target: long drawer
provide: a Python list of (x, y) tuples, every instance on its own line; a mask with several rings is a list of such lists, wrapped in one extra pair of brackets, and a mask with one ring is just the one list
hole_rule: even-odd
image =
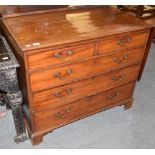
[(45, 110), (49, 108), (51, 108), (75, 101), (82, 98), (82, 97), (91, 95), (95, 93), (101, 92), (114, 87), (117, 86), (136, 80), (139, 68), (139, 65), (135, 65), (137, 66), (132, 66), (128, 68), (120, 69), (122, 70), (115, 71), (99, 76), (94, 77), (89, 79), (79, 81), (74, 83), (59, 87), (33, 94), (32, 98), (33, 102), (33, 109), (37, 111), (38, 110)]
[(34, 113), (34, 118), (36, 130), (41, 130), (49, 128), (53, 128), (53, 129), (61, 126), (78, 119), (83, 117), (89, 114), (90, 113), (92, 113), (99, 109), (110, 106), (110, 105), (118, 103), (121, 101), (131, 98), (132, 96), (133, 91), (135, 83), (131, 83), (103, 92), (84, 98), (76, 102), (71, 103), (46, 111)]
[(100, 41), (98, 50), (98, 54), (106, 54), (113, 51), (118, 51), (123, 50), (129, 48), (137, 47), (140, 46), (144, 46), (146, 42), (148, 33), (147, 32), (143, 33), (145, 32), (142, 33), (134, 34), (125, 35), (110, 39), (102, 40)]
[(40, 91), (58, 86), (65, 84), (70, 83), (74, 81), (82, 79), (96, 75), (114, 70), (131, 65), (140, 63), (143, 51), (143, 49), (139, 48), (141, 49), (130, 50), (132, 51), (127, 51), (112, 55), (103, 57), (97, 57), (83, 61), (82, 61), (68, 65), (50, 68), (45, 70), (34, 72), (30, 74), (30, 87), (32, 92), (35, 92)]
[(42, 52), (34, 54), (29, 55), (27, 59), (28, 64), (28, 68), (31, 69), (35, 69), (50, 66), (56, 65), (63, 64), (77, 60), (79, 60), (91, 57), (93, 55), (94, 51), (94, 43), (92, 42), (93, 43), (89, 43), (81, 45), (73, 46), (60, 49), (56, 49)]

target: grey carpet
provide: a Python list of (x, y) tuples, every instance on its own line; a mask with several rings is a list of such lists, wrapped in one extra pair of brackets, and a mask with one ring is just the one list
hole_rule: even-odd
[(128, 148), (155, 148), (155, 45), (152, 45), (151, 49), (144, 72), (142, 79), (137, 85), (134, 95), (134, 104), (132, 108), (126, 111), (121, 107), (117, 107), (94, 115), (73, 123), (65, 126), (58, 129), (54, 130), (54, 132), (44, 136), (44, 140), (41, 144), (36, 146), (32, 146), (29, 140), (19, 144), (16, 144), (13, 140), (15, 133), (11, 112), (7, 112), (6, 117), (0, 118), (0, 148), (55, 148), (59, 149), (64, 148), (98, 148), (121, 148), (119, 149)]

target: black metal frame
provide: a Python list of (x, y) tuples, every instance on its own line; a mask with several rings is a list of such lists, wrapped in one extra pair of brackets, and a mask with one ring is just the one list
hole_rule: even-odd
[(16, 70), (19, 66), (19, 65), (8, 44), (3, 36), (0, 36), (0, 39), (2, 39), (2, 41), (6, 49), (6, 51), (11, 59), (8, 59), (8, 61), (0, 61), (0, 89), (3, 93), (4, 99), (5, 100), (1, 101), (1, 104), (6, 104), (7, 109), (11, 109), (14, 121), (16, 131), (15, 142), (17, 143), (25, 141), (27, 138), (27, 136), (23, 118), (22, 109), (22, 102), (23, 100), (22, 95), (19, 89), (17, 75)]

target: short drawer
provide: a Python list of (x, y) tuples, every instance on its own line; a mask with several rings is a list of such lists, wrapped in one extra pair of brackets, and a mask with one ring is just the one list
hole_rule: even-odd
[(82, 98), (85, 96), (88, 96), (92, 94), (110, 89), (116, 86), (118, 86), (136, 80), (139, 69), (139, 65), (138, 65), (123, 69), (116, 71), (115, 71), (102, 75), (94, 77), (89, 79), (79, 81), (68, 85), (62, 86), (45, 91), (39, 92), (32, 95), (33, 104), (33, 108), (35, 111), (44, 110), (58, 106), (68, 103), (73, 102)]
[(79, 60), (91, 57), (93, 55), (94, 49), (94, 43), (88, 43), (86, 44), (74, 46), (69, 47), (61, 49), (51, 50), (34, 54), (29, 55), (27, 59), (28, 63), (28, 68), (31, 69), (42, 68), (44, 67), (56, 65), (63, 64), (75, 61), (75, 60)]
[(108, 107), (109, 106), (114, 105), (120, 102), (130, 98), (132, 97), (132, 95), (135, 83), (129, 83), (129, 84), (118, 87), (115, 88), (107, 91), (88, 96), (78, 101), (70, 103), (66, 105), (60, 106), (56, 108), (49, 110), (48, 110), (41, 112), (34, 113), (34, 118), (36, 130), (41, 130), (51, 128), (53, 129), (61, 126), (81, 118), (93, 113), (97, 111), (97, 110), (101, 110)]
[(147, 33), (141, 33), (139, 34), (132, 34), (121, 36), (114, 38), (105, 40), (101, 40), (99, 44), (98, 53), (99, 54), (107, 54), (114, 51), (119, 51), (134, 47), (144, 46), (146, 42), (147, 38)]
[(35, 72), (31, 73), (30, 76), (30, 87), (32, 92), (35, 92), (40, 91), (58, 86), (66, 84), (82, 79), (90, 77), (96, 75), (108, 72), (114, 70), (131, 65), (140, 63), (143, 49), (134, 49), (136, 50), (127, 51), (116, 54), (115, 54), (108, 56), (96, 57), (88, 60), (82, 61), (68, 65), (66, 65), (58, 67), (53, 67), (48, 69)]

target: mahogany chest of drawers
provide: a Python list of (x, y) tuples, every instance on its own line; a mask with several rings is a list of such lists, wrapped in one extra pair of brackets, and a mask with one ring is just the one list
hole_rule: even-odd
[(133, 93), (136, 81), (140, 70), (149, 36), (150, 32), (150, 26), (137, 19), (133, 18), (129, 15), (116, 9), (108, 7), (81, 9), (74, 10), (68, 9), (54, 10), (31, 14), (3, 18), (1, 21), (1, 26), (13, 49), (16, 56), (20, 63), (21, 67), (19, 72), (20, 84), (23, 94), (25, 102), (23, 108), (26, 125), (33, 144), (41, 142), (44, 135), (54, 129), (82, 118), (112, 107), (124, 105), (126, 110), (131, 107), (133, 100)]

